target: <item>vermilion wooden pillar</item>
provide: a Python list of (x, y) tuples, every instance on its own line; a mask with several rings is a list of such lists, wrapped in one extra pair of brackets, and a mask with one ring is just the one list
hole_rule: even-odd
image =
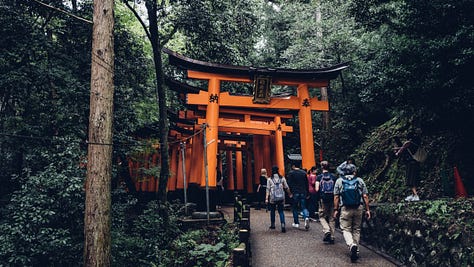
[[(283, 140), (282, 133), (281, 129), (277, 129), (277, 131), (275, 131), (275, 150), (276, 164), (279, 168), (280, 174), (284, 176), (285, 174), (284, 156), (283, 147)], [(281, 123), (281, 119), (278, 115), (274, 120), (276, 125), (280, 125)]]
[(171, 150), (170, 167), (171, 172), (168, 181), (168, 186), (167, 184), (168, 191), (175, 191), (176, 189), (177, 174), (178, 166), (178, 157), (180, 153), (178, 146), (171, 146)]
[(179, 156), (177, 157), (176, 178), (176, 189), (184, 189), (184, 179), (182, 167), (183, 161), (182, 162), (182, 157), (179, 152), (178, 154)]
[[(190, 181), (190, 177), (191, 169), (193, 169), (195, 165), (197, 165), (199, 166), (198, 164), (193, 164), (192, 159), (192, 144), (188, 144), (190, 145), (186, 145), (185, 162), (186, 160), (185, 169), (186, 173), (187, 185), (189, 186)], [(189, 141), (192, 142), (192, 140)]]
[(233, 163), (232, 152), (231, 150), (227, 150), (226, 152), (226, 156), (227, 174), (227, 186), (228, 190), (233, 190), (235, 189), (234, 180), (234, 172)]
[(254, 191), (254, 180), (257, 180), (255, 176), (254, 178), (252, 164), (252, 154), (250, 151), (247, 144), (246, 149), (246, 169), (247, 181), (246, 185), (247, 189), (247, 193), (253, 193)]
[[(211, 77), (208, 82), (208, 92), (209, 100), (206, 111), (206, 120), (207, 124), (206, 131), (207, 153), (207, 157), (208, 183), (209, 187), (216, 187), (216, 169), (217, 165), (216, 158), (218, 150), (218, 132), (219, 110), (220, 81), (217, 77)], [(201, 180), (201, 186), (205, 187), (206, 183), (206, 177), (203, 176)]]
[[(264, 168), (263, 161), (263, 155), (261, 147), (262, 145), (261, 139), (262, 141), (262, 136), (258, 135), (254, 135), (253, 138), (253, 145), (254, 165), (254, 169), (255, 179), (254, 181), (255, 185), (259, 185), (259, 179), (256, 178), (260, 177), (261, 169)], [(271, 169), (267, 169), (268, 175), (272, 174), (270, 173)]]
[(263, 151), (263, 169), (264, 167), (267, 171), (268, 172), (266, 173), (271, 172), (272, 162), (271, 150), (270, 145), (271, 147), (270, 136), (268, 135), (263, 135), (262, 137), (261, 135), (262, 141), (260, 149)]
[(189, 160), (192, 166), (193, 166), (190, 170), (188, 175), (189, 179), (188, 178), (189, 183), (198, 184), (202, 183), (201, 182), (201, 178), (204, 171), (203, 170), (203, 134), (202, 132), (200, 133), (195, 135), (192, 140), (192, 154), (190, 159)]
[(302, 168), (310, 169), (311, 167), (315, 165), (314, 150), (314, 143), (312, 126), (311, 105), (311, 100), (310, 98), (307, 84), (300, 84), (298, 87), (298, 97), (301, 105), (298, 114), (299, 118), (300, 138), (300, 143), (302, 159)]
[(242, 146), (239, 141), (239, 143), (236, 146), (237, 149), (235, 153), (236, 154), (235, 159), (236, 157), (236, 178), (237, 184), (236, 182), (237, 190), (243, 190), (244, 188), (243, 168), (243, 158), (242, 151), (240, 150), (242, 147)]

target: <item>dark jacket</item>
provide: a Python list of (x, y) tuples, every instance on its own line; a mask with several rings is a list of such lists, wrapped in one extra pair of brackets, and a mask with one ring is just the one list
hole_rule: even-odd
[(294, 194), (301, 194), (308, 195), (308, 181), (307, 177), (306, 172), (300, 169), (293, 169), (288, 173), (287, 177), (287, 181), (291, 191)]

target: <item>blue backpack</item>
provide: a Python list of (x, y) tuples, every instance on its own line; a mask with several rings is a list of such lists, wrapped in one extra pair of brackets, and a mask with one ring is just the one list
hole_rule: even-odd
[(357, 208), (360, 206), (361, 198), (361, 194), (359, 188), (360, 188), (358, 179), (355, 176), (350, 180), (345, 177), (342, 180), (342, 192), (341, 194), (343, 207), (344, 206), (348, 208)]

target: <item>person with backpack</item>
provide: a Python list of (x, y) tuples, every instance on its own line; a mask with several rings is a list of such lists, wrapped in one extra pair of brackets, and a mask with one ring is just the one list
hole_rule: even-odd
[(315, 185), (315, 189), (319, 192), (321, 201), (319, 212), (319, 217), (321, 225), (323, 229), (324, 236), (322, 241), (330, 244), (334, 244), (335, 223), (335, 219), (332, 215), (334, 208), (334, 186), (337, 179), (336, 176), (329, 172), (329, 165), (328, 161), (323, 161), (319, 164), (321, 164), (322, 173), (317, 176)]
[(310, 197), (309, 196), (308, 203), (308, 207), (309, 215), (313, 220), (317, 221), (319, 220), (319, 216), (318, 212), (319, 208), (319, 198), (320, 200), (319, 193), (315, 187), (317, 176), (317, 171), (318, 171), (316, 166), (312, 166), (314, 167), (311, 167), (308, 173), (308, 189)]
[(367, 187), (363, 179), (356, 176), (356, 169), (355, 165), (351, 164), (346, 167), (344, 176), (337, 179), (334, 188), (334, 213), (333, 217), (336, 218), (338, 214), (340, 205), (341, 207), (340, 224), (345, 242), (349, 248), (351, 261), (354, 262), (359, 258), (359, 246), (361, 225), (364, 212), (364, 207), (360, 204), (365, 203), (365, 212), (368, 220), (370, 217), (370, 211)]
[(347, 166), (354, 165), (356, 164), (354, 158), (350, 157), (345, 161), (343, 162), (336, 168), (336, 170), (339, 175), (340, 176), (344, 176), (345, 172), (345, 168), (346, 170)]
[(271, 229), (275, 229), (275, 210), (278, 210), (281, 226), (281, 232), (286, 233), (285, 222), (285, 217), (283, 209), (285, 202), (285, 191), (288, 193), (289, 197), (293, 197), (285, 178), (279, 174), (279, 168), (276, 166), (272, 166), (272, 175), (267, 179), (266, 194), (265, 203), (269, 206), (270, 212), (270, 218), (271, 224), (269, 228)]
[(288, 183), (290, 187), (293, 194), (292, 200), (292, 207), (293, 217), (294, 223), (292, 224), (293, 228), (299, 228), (299, 207), (302, 210), (305, 228), (307, 231), (309, 228), (309, 213), (306, 207), (306, 201), (309, 196), (308, 183), (306, 172), (300, 169), (301, 164), (299, 161), (295, 161), (292, 166), (292, 170), (288, 174)]

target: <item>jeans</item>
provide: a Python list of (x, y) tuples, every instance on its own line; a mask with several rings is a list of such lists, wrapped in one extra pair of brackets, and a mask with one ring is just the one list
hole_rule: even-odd
[(283, 201), (281, 201), (277, 203), (271, 203), (269, 204), (270, 214), (271, 226), (275, 226), (275, 209), (277, 209), (279, 214), (281, 226), (284, 227), (285, 223), (285, 218), (283, 210), (284, 206), (284, 205)]
[(319, 193), (310, 193), (310, 197), (311, 198), (307, 199), (307, 208), (309, 212), (309, 217), (314, 218), (318, 218), (319, 202)]
[(309, 217), (309, 213), (307, 208), (306, 207), (306, 194), (296, 193), (294, 194), (293, 195), (293, 200), (292, 207), (294, 223), (297, 224), (299, 224), (299, 218), (298, 220), (299, 211), (299, 207), (300, 207), (303, 213), (303, 218), (306, 219)]

